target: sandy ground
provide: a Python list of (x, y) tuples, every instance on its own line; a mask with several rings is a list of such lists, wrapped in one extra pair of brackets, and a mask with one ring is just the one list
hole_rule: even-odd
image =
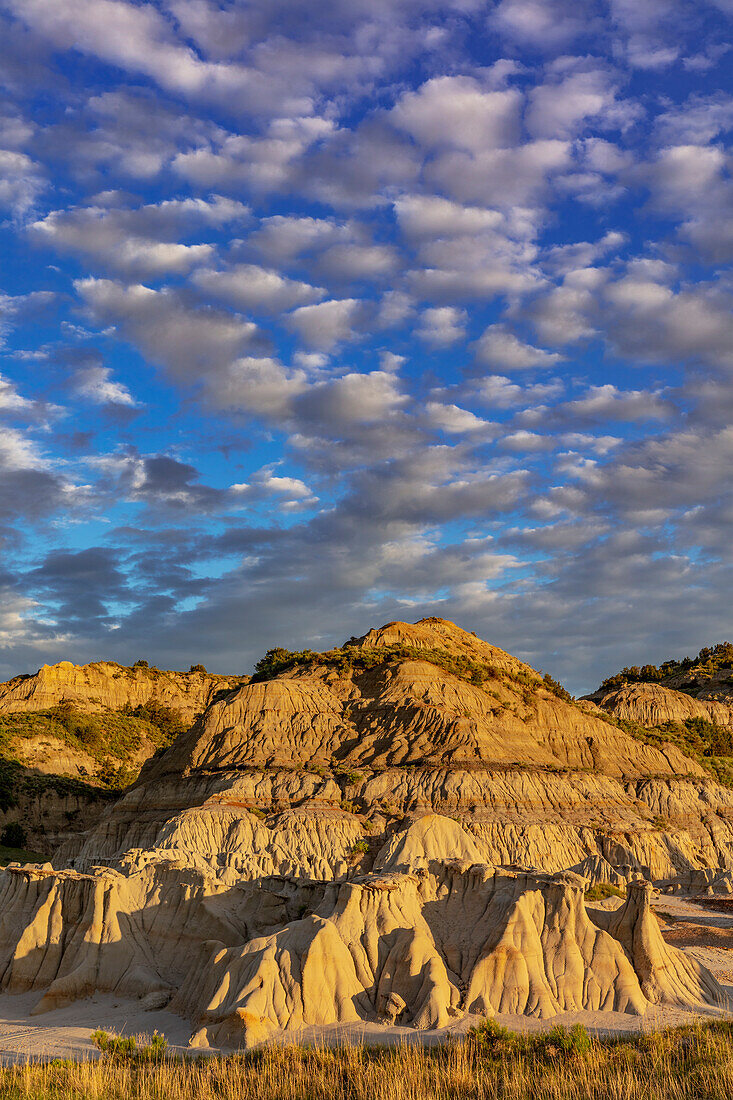
[(96, 1057), (97, 1052), (89, 1036), (96, 1028), (119, 1034), (151, 1035), (155, 1030), (165, 1035), (171, 1048), (186, 1050), (191, 1030), (189, 1023), (175, 1014), (165, 1010), (144, 1011), (139, 1000), (122, 999), (106, 995), (95, 996), (54, 1011), (35, 1016), (29, 1014), (40, 998), (37, 992), (21, 994), (0, 994), (0, 1063), (40, 1058)]
[[(204, 1052), (187, 1048), (192, 1025), (168, 1010), (144, 1011), (140, 1001), (100, 995), (36, 1017), (29, 1014), (40, 998), (38, 992), (18, 995), (0, 994), (0, 1063), (53, 1058), (82, 1058), (98, 1056), (89, 1036), (97, 1027), (110, 1033), (149, 1036), (156, 1030), (167, 1037), (171, 1052), (200, 1054)], [(686, 951), (710, 969), (729, 994), (733, 1010), (733, 912), (715, 911), (707, 898), (702, 905), (693, 900), (663, 895), (654, 906), (660, 916), (666, 941)], [(642, 1018), (615, 1012), (578, 1012), (562, 1014), (545, 1021), (522, 1016), (496, 1015), (497, 1022), (515, 1031), (535, 1032), (559, 1025), (584, 1024), (592, 1034), (603, 1035), (644, 1032), (729, 1015), (728, 1010), (713, 1008), (690, 1011), (674, 1008), (651, 1008)], [(389, 1044), (421, 1042), (432, 1046), (451, 1036), (461, 1036), (481, 1018), (468, 1015), (445, 1029), (428, 1032), (369, 1023), (304, 1029), (281, 1034), (281, 1042), (338, 1045), (346, 1043)]]

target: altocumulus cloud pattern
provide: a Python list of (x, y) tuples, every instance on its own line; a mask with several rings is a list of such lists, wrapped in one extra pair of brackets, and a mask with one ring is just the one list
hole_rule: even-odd
[(621, 665), (693, 651), (728, 630), (733, 518), (733, 283), (733, 185), (731, 174), (733, 0), (452, 0), (250, 0), (0, 0), (0, 666), (0, 676), (31, 670), (43, 660), (142, 657), (173, 667), (200, 660), (222, 672), (245, 671), (272, 644), (325, 647), (387, 618), (449, 617), (582, 690)]

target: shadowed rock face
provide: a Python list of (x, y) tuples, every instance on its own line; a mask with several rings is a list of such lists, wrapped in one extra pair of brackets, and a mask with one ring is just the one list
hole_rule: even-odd
[(73, 871), (10, 869), (0, 875), (0, 965), (6, 991), (39, 991), (36, 1013), (56, 1008), (98, 990), (139, 996), (161, 991), (171, 996), (171, 1007), (192, 1020), (194, 1045), (253, 1044), (280, 1029), (399, 1016), (403, 1024), (422, 1029), (442, 1027), (468, 1011), (485, 1016), (504, 1011), (546, 1018), (563, 1011), (608, 1009), (642, 1015), (650, 1004), (694, 1005), (723, 1003), (723, 992), (706, 970), (664, 942), (649, 905), (651, 889), (645, 882), (631, 884), (627, 902), (617, 913), (587, 912), (583, 899), (584, 879), (572, 873), (500, 872), (485, 864), (426, 857), (426, 852), (473, 851), (471, 840), (453, 820), (433, 817), (415, 823), (401, 845), (388, 845), (379, 856), (380, 870), (339, 882), (310, 883), (266, 877), (229, 887), (184, 863), (161, 859), (125, 875), (109, 870), (86, 876)]
[[(192, 1021), (192, 1042), (253, 1045), (283, 1028), (382, 1018), (420, 1029), (442, 1027), (466, 1013), (514, 1012), (543, 1017), (581, 1008), (643, 1013), (650, 1004), (715, 1004), (723, 994), (710, 974), (665, 943), (650, 909), (650, 880), (733, 869), (733, 793), (713, 785), (678, 750), (646, 746), (548, 689), (530, 668), (442, 619), (393, 625), (366, 634), (353, 648), (371, 656), (367, 667), (357, 661), (295, 668), (269, 681), (235, 687), (209, 708), (85, 836), (66, 845), (51, 865), (0, 872), (0, 971), (5, 989), (39, 991), (38, 1012), (100, 989), (134, 995), (158, 993)], [(614, 914), (586, 910), (583, 891), (588, 879), (630, 883), (627, 902)], [(435, 659), (438, 650), (489, 669), (482, 683), (468, 683), (464, 667)], [(409, 647), (409, 656), (383, 662), (371, 659), (379, 647)]]

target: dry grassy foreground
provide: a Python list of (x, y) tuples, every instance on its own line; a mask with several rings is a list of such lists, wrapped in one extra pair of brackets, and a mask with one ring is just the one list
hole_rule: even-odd
[(729, 1100), (733, 1092), (733, 1024), (725, 1023), (658, 1033), (638, 1039), (590, 1043), (584, 1034), (557, 1031), (530, 1040), (489, 1031), (481, 1037), (428, 1050), (417, 1046), (393, 1049), (345, 1048), (341, 1049), (269, 1048), (251, 1055), (192, 1060), (146, 1059), (144, 1052), (133, 1057), (106, 1056), (97, 1061), (57, 1062), (0, 1069), (0, 1098), (127, 1100), (348, 1100), (485, 1100), (574, 1100), (600, 1098), (616, 1100), (707, 1100)]

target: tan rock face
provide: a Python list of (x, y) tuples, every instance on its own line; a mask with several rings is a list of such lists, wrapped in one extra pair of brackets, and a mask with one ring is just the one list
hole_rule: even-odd
[(476, 685), (427, 660), (409, 659), (364, 670), (354, 668), (342, 674), (324, 665), (293, 671), (266, 682), (248, 684), (211, 705), (201, 721), (159, 763), (156, 775), (242, 767), (304, 766), (337, 763), (345, 768), (429, 765), (467, 766), (508, 765), (587, 768), (618, 776), (703, 774), (702, 768), (670, 745), (661, 750), (642, 744), (590, 712), (553, 694), (530, 668), (442, 619), (427, 619), (415, 625), (393, 624), (365, 635), (356, 648), (373, 649), (399, 644), (421, 649), (438, 649), (484, 663), (495, 670), (482, 685)]
[(616, 717), (635, 722), (645, 727), (658, 727), (670, 722), (682, 723), (688, 719), (699, 717), (725, 727), (733, 726), (733, 706), (723, 702), (701, 699), (659, 684), (640, 683), (631, 684), (609, 692), (598, 692), (592, 697), (599, 707)]
[[(30, 849), (49, 854), (67, 835), (91, 826), (103, 809), (105, 792), (94, 789), (106, 764), (137, 770), (157, 749), (153, 740), (143, 735), (137, 748), (131, 749), (125, 759), (103, 756), (103, 749), (94, 756), (77, 745), (66, 742), (39, 726), (39, 732), (14, 736), (11, 732), (6, 734), (4, 752), (24, 767), (16, 778), (13, 790), (14, 803), (0, 814), (0, 825), (17, 822), (23, 826)], [(44, 665), (37, 673), (0, 684), (0, 714), (32, 714), (67, 702), (77, 711), (100, 714), (153, 703), (175, 710), (189, 725), (219, 692), (225, 692), (245, 680), (200, 673), (178, 673), (140, 667), (128, 668), (107, 661), (81, 666), (63, 662), (53, 666)], [(71, 777), (93, 785), (87, 790), (65, 791), (63, 783), (49, 783), (40, 793), (34, 794), (36, 776)]]
[(66, 701), (82, 711), (119, 710), (128, 705), (133, 707), (153, 702), (175, 709), (186, 719), (191, 720), (202, 712), (217, 692), (236, 686), (242, 679), (217, 676), (198, 672), (182, 673), (142, 668), (129, 668), (109, 662), (98, 662), (78, 667), (67, 661), (52, 666), (44, 665), (35, 675), (15, 678), (0, 685), (0, 713), (42, 711)]
[[(10, 869), (0, 876), (0, 968), (3, 989), (39, 991), (38, 1012), (97, 990), (165, 999), (192, 1022), (192, 1045), (259, 1043), (281, 1029), (379, 1018), (418, 1029), (442, 1027), (466, 1013), (516, 1012), (541, 1017), (582, 1008), (644, 1013), (650, 1004), (714, 1004), (724, 995), (708, 972), (664, 943), (650, 908), (650, 881), (683, 883), (733, 870), (733, 792), (717, 786), (676, 749), (645, 746), (590, 711), (559, 698), (525, 665), (440, 618), (413, 624), (393, 623), (366, 635), (353, 647), (371, 659), (293, 669), (269, 681), (243, 685), (212, 701), (191, 728), (81, 837), (70, 837), (54, 858), (55, 869)], [(584, 888), (588, 880), (630, 884), (626, 903), (614, 913), (585, 909)], [(455, 662), (434, 663), (437, 649), (490, 669), (483, 683), (470, 683)], [(372, 661), (374, 650), (409, 646), (407, 659)]]

